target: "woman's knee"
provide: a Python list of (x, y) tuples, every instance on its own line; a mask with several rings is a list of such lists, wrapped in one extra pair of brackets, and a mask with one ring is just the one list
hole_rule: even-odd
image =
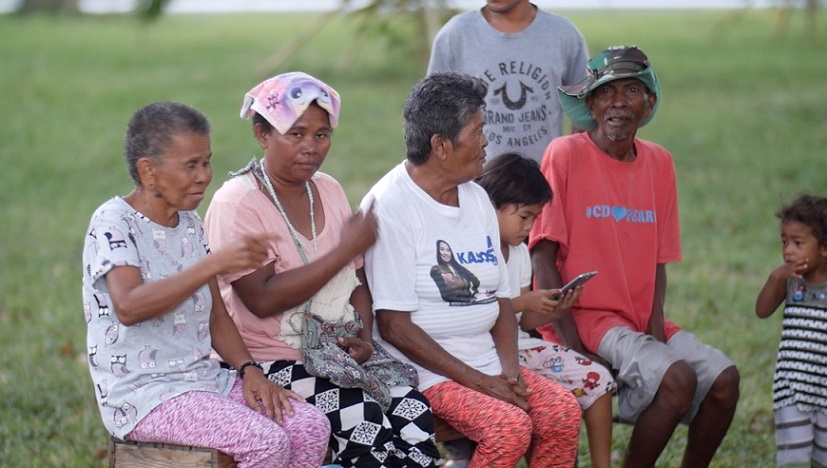
[(533, 423), (529, 415), (514, 405), (513, 407), (499, 413), (499, 417), (491, 421), (485, 425), (481, 432), (481, 438), (477, 443), (481, 445), (497, 451), (515, 451), (523, 453), (527, 450), (531, 442), (534, 428)]
[(562, 394), (558, 400), (558, 404), (562, 406), (566, 413), (567, 414), (572, 414), (575, 419), (579, 419), (582, 414), (582, 409), (577, 399), (572, 392), (566, 392)]
[(527, 400), (531, 406), (530, 417), (534, 422), (535, 430), (550, 426), (552, 432), (558, 428), (565, 431), (570, 427), (580, 428), (582, 417), (582, 408), (573, 393), (554, 381), (543, 379), (532, 383), (531, 387), (533, 391)]
[(576, 397), (571, 392), (566, 392), (555, 402), (556, 410), (559, 414), (557, 424), (563, 426), (567, 426), (579, 428), (582, 421), (582, 409)]
[(403, 428), (413, 422), (422, 430), (427, 432), (432, 435), (434, 431), (434, 419), (433, 412), (428, 399), (420, 391), (413, 387), (405, 386), (396, 386), (391, 389), (393, 398), (390, 408), (386, 415), (395, 431)]
[(567, 445), (576, 445), (582, 421), (582, 410), (576, 398), (569, 391), (552, 400), (543, 400), (539, 405), (532, 405), (531, 415), (535, 441), (553, 441)]
[(262, 461), (263, 460), (268, 460), (274, 457), (278, 458), (280, 454), (289, 454), (291, 449), (291, 443), (289, 435), (286, 431), (276, 425), (274, 421), (265, 421), (258, 420), (254, 421), (250, 421), (246, 431), (237, 434), (239, 442), (229, 453), (238, 452), (237, 458)]
[(330, 437), (331, 425), (329, 419), (316, 407), (307, 403), (293, 401), (294, 416), (287, 416), (286, 412), (283, 413), (284, 422), (283, 426), (285, 430), (291, 433), (304, 433), (326, 441)]
[(390, 423), (381, 406), (378, 402), (370, 400), (366, 400), (362, 403), (363, 409), (364, 421), (372, 423), (380, 426), (384, 426), (390, 428)]

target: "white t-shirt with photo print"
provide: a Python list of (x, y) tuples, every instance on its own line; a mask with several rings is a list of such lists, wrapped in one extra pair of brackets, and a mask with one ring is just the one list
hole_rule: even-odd
[[(490, 331), (499, 315), (498, 298), (511, 298), (506, 266), (499, 248), (500, 242), (496, 214), (485, 191), (472, 181), (458, 186), (459, 207), (443, 205), (434, 200), (412, 180), (406, 169), (406, 163), (402, 162), (385, 175), (370, 191), (361, 202), (364, 210), (373, 203), (379, 231), (378, 240), (365, 254), (365, 269), (374, 304), (374, 310), (390, 310), (411, 313), (411, 319), (447, 351), (470, 366), (489, 375), (500, 375), (501, 366)], [(477, 282), (466, 301), (444, 299), (445, 288), (432, 272), (440, 263), (440, 243), (448, 244), (456, 272), (465, 268)], [(389, 351), (400, 359), (415, 366), (419, 374), (419, 389), (423, 390), (448, 379), (414, 363), (392, 345), (382, 341)]]

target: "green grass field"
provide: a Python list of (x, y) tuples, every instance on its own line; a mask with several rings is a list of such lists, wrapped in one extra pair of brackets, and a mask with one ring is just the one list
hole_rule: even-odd
[[(243, 93), (264, 78), (260, 65), (314, 18), (295, 15), (225, 16), (211, 17), (170, 16), (148, 26), (124, 17), (0, 17), (0, 266), (0, 466), (100, 466), (105, 462), (107, 437), (94, 404), (93, 390), (86, 366), (85, 329), (80, 298), (81, 243), (91, 212), (104, 200), (132, 189), (122, 158), (123, 129), (132, 112), (149, 101), (169, 99), (190, 103), (205, 112), (212, 120), (215, 175), (210, 194), (221, 184), (228, 170), (240, 167), (258, 152), (248, 124), (237, 117)], [(638, 134), (671, 149), (677, 164), (685, 261), (669, 267), (668, 315), (705, 341), (721, 348), (737, 362), (742, 376), (741, 399), (734, 422), (713, 466), (774, 466), (771, 382), (781, 317), (760, 321), (753, 315), (754, 298), (772, 266), (781, 261), (775, 209), (804, 189), (827, 195), (824, 167), (827, 142), (826, 40), (810, 43), (802, 30), (800, 12), (794, 15), (786, 37), (775, 36), (772, 11), (754, 11), (737, 18), (732, 12), (566, 12), (585, 35), (593, 52), (615, 44), (637, 44), (650, 56), (664, 86), (658, 117)], [(370, 39), (354, 50), (354, 25), (342, 19), (328, 26), (277, 72), (301, 69), (330, 82), (344, 97), (341, 118), (324, 171), (340, 180), (354, 205), (380, 176), (402, 158), (401, 104), (422, 71), (410, 51)], [(661, 458), (659, 466), (678, 466), (687, 433), (680, 429)], [(628, 441), (629, 428), (615, 427), (617, 451)], [(589, 466), (586, 448), (581, 443), (581, 466)]]

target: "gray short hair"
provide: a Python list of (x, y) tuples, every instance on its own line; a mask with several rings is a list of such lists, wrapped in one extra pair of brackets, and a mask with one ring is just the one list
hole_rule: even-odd
[(474, 115), (485, 107), (485, 97), (487, 93), (487, 84), (482, 80), (469, 75), (455, 72), (438, 72), (421, 79), (414, 87), (403, 106), (404, 128), (404, 135), (407, 148), (407, 158), (414, 166), (426, 163), (431, 152), (431, 136), (438, 134), (456, 144), (461, 130)]
[(158, 161), (161, 156), (172, 144), (172, 135), (182, 133), (194, 133), (200, 135), (210, 135), (210, 124), (205, 115), (193, 107), (176, 102), (162, 101), (149, 104), (135, 112), (128, 123), (124, 147), (124, 153), (129, 173), (136, 185), (140, 186), (140, 180), (137, 169), (137, 161), (142, 157), (148, 157)]

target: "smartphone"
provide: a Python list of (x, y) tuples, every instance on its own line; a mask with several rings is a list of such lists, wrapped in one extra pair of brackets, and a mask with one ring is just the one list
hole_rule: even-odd
[(559, 293), (553, 294), (548, 297), (553, 300), (557, 300), (560, 297), (576, 287), (586, 283), (590, 279), (597, 274), (597, 271), (592, 271), (590, 272), (583, 273), (577, 276), (562, 287)]

